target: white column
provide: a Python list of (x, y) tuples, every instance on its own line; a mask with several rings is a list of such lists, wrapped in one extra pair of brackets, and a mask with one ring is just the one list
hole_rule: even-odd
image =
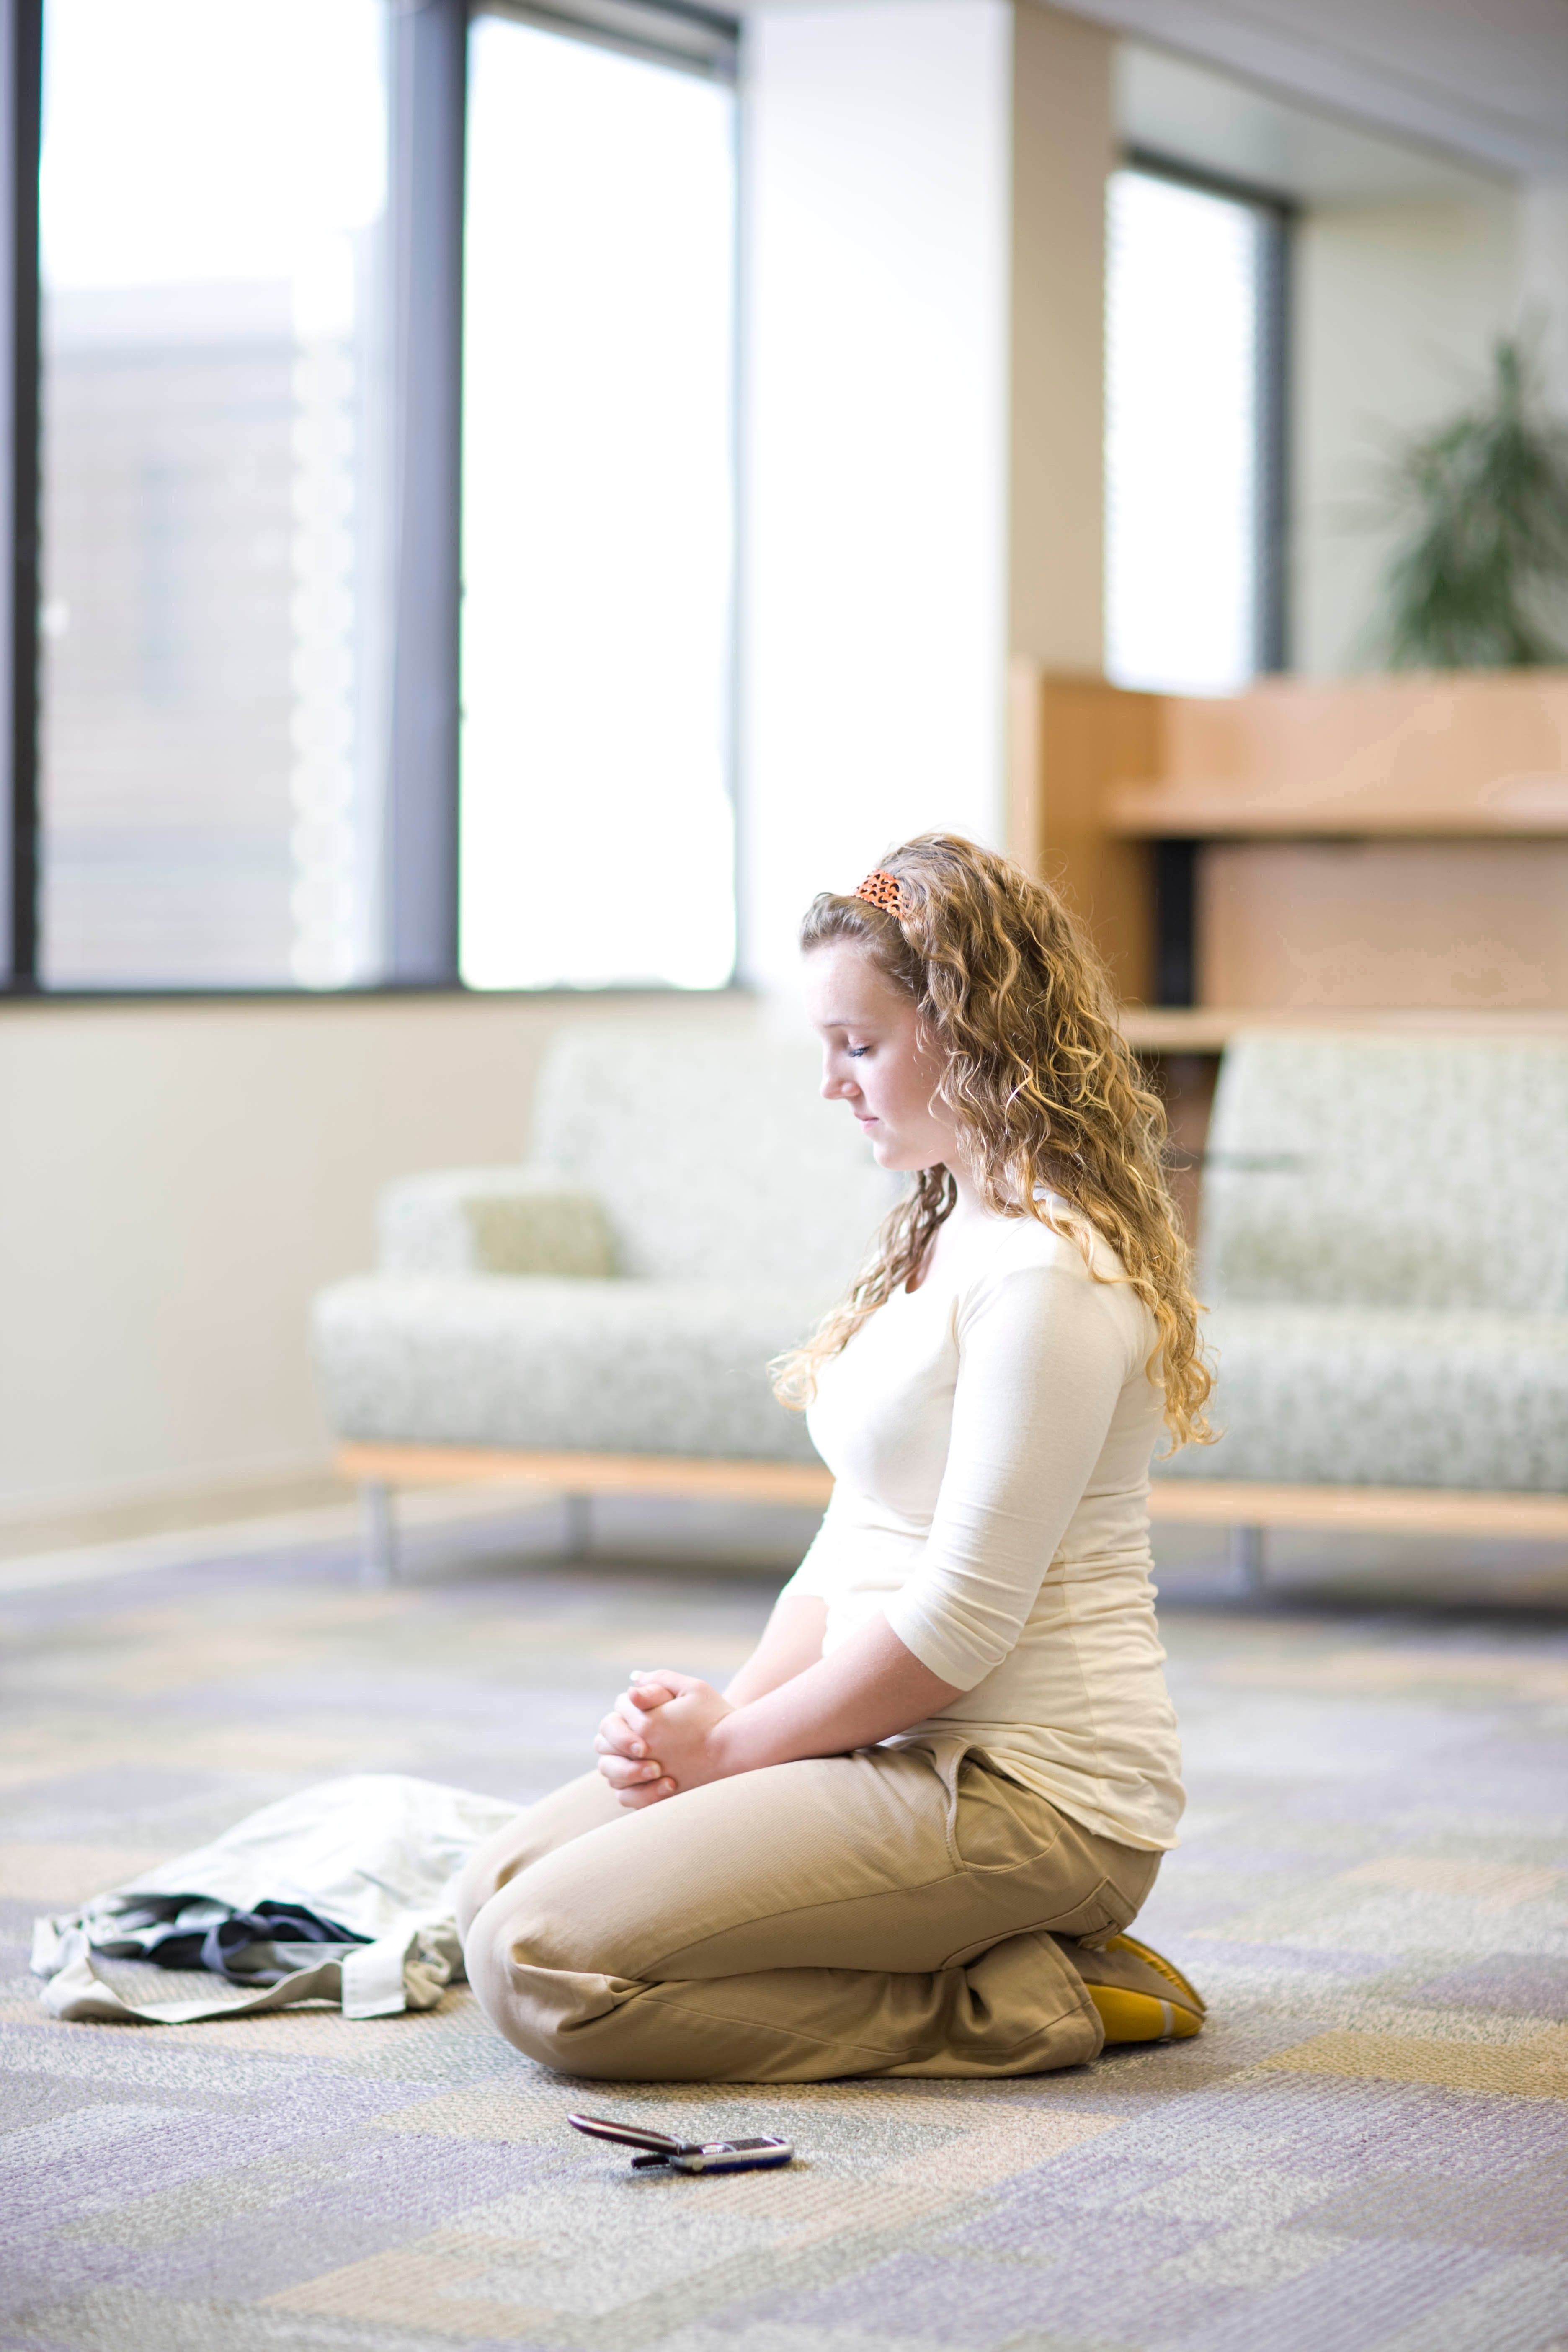
[(1004, 833), (1011, 10), (1005, 0), (846, 0), (763, 9), (748, 24), (745, 372), (742, 775), (743, 951), (749, 978), (788, 991), (795, 971), (794, 932), (803, 908), (821, 887), (849, 888), (893, 841), (918, 829), (943, 825), (999, 844)]
[(1008, 838), (1005, 724), (1008, 652), (1058, 667), (1099, 669), (1100, 643), (1104, 182), (1112, 160), (1110, 40), (1100, 28), (1026, 0), (766, 0), (748, 22), (744, 89), (747, 137), (742, 786), (743, 964), (748, 978), (788, 992), (799, 913), (818, 888), (852, 887), (883, 850), (911, 832), (942, 825), (1001, 847)]

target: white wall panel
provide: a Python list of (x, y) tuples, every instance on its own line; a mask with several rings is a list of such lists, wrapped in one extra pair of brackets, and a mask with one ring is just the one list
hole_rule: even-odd
[(1006, 555), (1006, 410), (1011, 10), (996, 0), (853, 0), (851, 5), (765, 9), (750, 23), (745, 82), (749, 147), (745, 240), (750, 278), (746, 356), (742, 803), (743, 953), (750, 976), (788, 989), (799, 913), (818, 888), (851, 887), (887, 845), (911, 831), (942, 824), (998, 844), (1003, 840)]

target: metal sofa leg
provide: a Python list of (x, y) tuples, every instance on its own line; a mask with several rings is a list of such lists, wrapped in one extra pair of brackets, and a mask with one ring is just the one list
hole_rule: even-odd
[(1265, 1582), (1265, 1555), (1264, 1528), (1257, 1525), (1236, 1525), (1230, 1531), (1230, 1563), (1243, 1591), (1249, 1595), (1256, 1595), (1263, 1590)]
[(395, 1529), (391, 1486), (384, 1480), (363, 1481), (360, 1491), (362, 1521), (361, 1584), (367, 1589), (385, 1589), (396, 1581)]
[(564, 1522), (563, 1550), (567, 1558), (583, 1558), (591, 1550), (593, 1537), (592, 1496), (588, 1494), (574, 1492), (563, 1496)]

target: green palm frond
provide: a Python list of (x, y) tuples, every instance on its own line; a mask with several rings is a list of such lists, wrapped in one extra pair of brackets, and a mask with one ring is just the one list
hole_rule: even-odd
[(1384, 578), (1377, 649), (1391, 667), (1476, 668), (1531, 667), (1560, 663), (1568, 652), (1568, 425), (1544, 409), (1533, 350), (1523, 339), (1504, 338), (1493, 347), (1491, 380), (1480, 399), (1452, 420), (1410, 439), (1384, 468), (1383, 509), (1403, 525), (1403, 537)]

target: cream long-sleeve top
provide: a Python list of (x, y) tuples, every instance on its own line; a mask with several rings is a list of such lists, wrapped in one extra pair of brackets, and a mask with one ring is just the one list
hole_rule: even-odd
[(828, 1605), (824, 1655), (879, 1612), (915, 1656), (961, 1695), (900, 1739), (959, 1729), (1001, 1769), (1095, 1832), (1143, 1851), (1170, 1848), (1184, 1805), (1178, 1738), (1156, 1630), (1147, 1510), (1149, 1463), (1162, 1423), (1162, 1393), (1148, 1373), (1156, 1327), (1102, 1236), (1092, 1235), (1093, 1274), (1078, 1242), (1032, 1216), (975, 1218), (948, 1231), (917, 1291), (899, 1290), (822, 1370), (807, 1425), (837, 1483), (821, 1530), (786, 1591), (820, 1596)]

